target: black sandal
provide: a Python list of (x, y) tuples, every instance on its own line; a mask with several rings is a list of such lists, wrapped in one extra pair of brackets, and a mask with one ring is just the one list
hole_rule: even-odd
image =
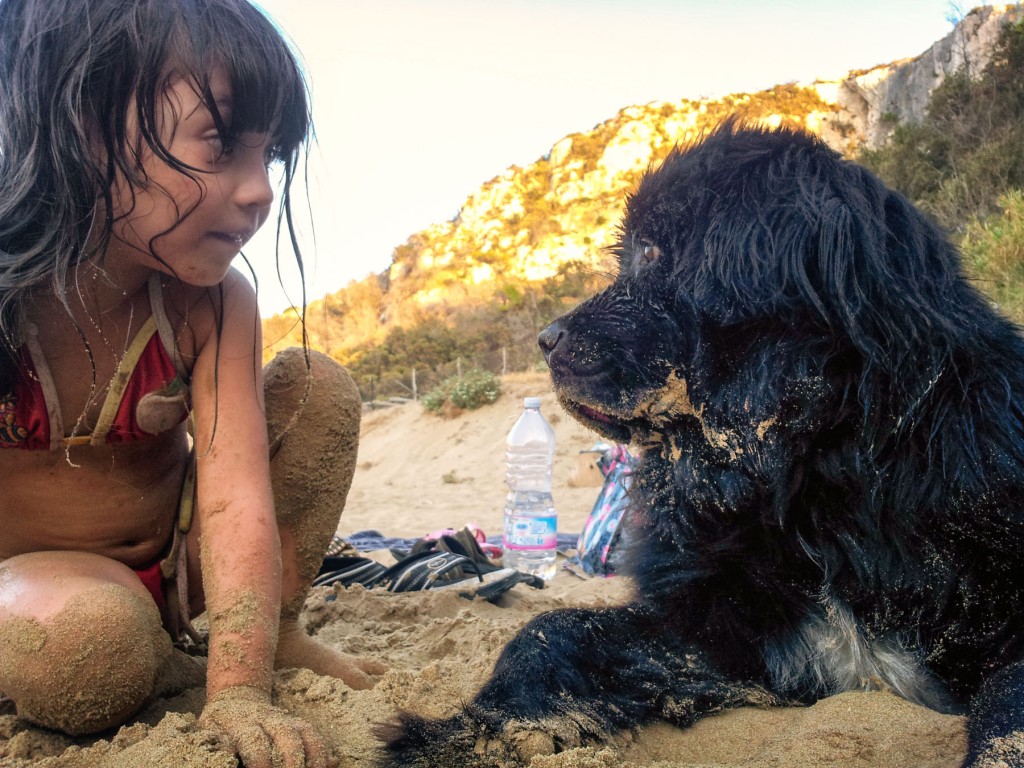
[(326, 586), (338, 583), (346, 587), (356, 584), (360, 584), (368, 588), (373, 586), (383, 573), (387, 572), (387, 567), (369, 558), (360, 556), (340, 555), (330, 555), (325, 557), (318, 575), (313, 579), (312, 586)]
[[(392, 549), (391, 554), (400, 561), (425, 552), (447, 552), (467, 558), (483, 573), (487, 573), (504, 570), (515, 570), (497, 565), (488, 558), (469, 529), (464, 529), (453, 535), (443, 535), (437, 539), (421, 539), (416, 541), (409, 552)], [(515, 571), (518, 575), (518, 581), (541, 590), (545, 585), (544, 580), (537, 576)]]
[(487, 569), (466, 556), (451, 552), (424, 549), (403, 559), (389, 568), (367, 557), (331, 556), (325, 558), (320, 573), (313, 581), (313, 586), (326, 586), (340, 584), (347, 587), (357, 583), (368, 589), (383, 588), (394, 593), (434, 590), (453, 590), (462, 596), (470, 598), (478, 596), (490, 600), (503, 594), (520, 582), (521, 574), (513, 569), (505, 569), (491, 566)]
[(377, 584), (395, 593), (430, 590), (453, 590), (465, 597), (480, 597), (490, 600), (506, 592), (519, 582), (519, 573), (513, 569), (491, 568), (486, 570), (466, 556), (447, 551), (423, 550), (407, 557), (392, 566), (378, 579)]

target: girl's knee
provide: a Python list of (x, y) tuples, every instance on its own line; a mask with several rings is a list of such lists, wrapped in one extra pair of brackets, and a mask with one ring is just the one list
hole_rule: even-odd
[(265, 367), (263, 372), (266, 416), (272, 452), (276, 452), (285, 438), (299, 439), (306, 443), (326, 439), (331, 441), (357, 438), (361, 411), (361, 402), (358, 389), (347, 371), (329, 356), (314, 350), (308, 350), (309, 364), (307, 368), (306, 356), (301, 348), (293, 347), (280, 352)]
[(279, 352), (263, 369), (264, 388), (269, 408), (272, 400), (274, 405), (286, 410), (295, 408), (311, 399), (349, 408), (361, 405), (358, 389), (345, 368), (328, 356), (315, 350), (308, 350), (308, 368), (306, 355), (301, 347), (291, 347)]
[(156, 605), (119, 584), (107, 584), (87, 589), (70, 598), (60, 611), (43, 620), (9, 614), (0, 626), (0, 690), (15, 702), (18, 715), (29, 721), (73, 735), (99, 731), (119, 724), (139, 710), (151, 695), (158, 670), (172, 651), (170, 639), (162, 627)]

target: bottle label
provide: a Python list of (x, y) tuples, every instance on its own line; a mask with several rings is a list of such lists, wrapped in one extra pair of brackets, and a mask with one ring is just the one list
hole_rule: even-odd
[(526, 516), (507, 515), (505, 521), (505, 527), (503, 544), (506, 549), (515, 550), (536, 550), (555, 549), (557, 545), (557, 516), (530, 517)]

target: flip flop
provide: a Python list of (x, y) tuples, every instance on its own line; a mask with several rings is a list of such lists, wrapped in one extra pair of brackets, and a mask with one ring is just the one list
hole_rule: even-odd
[(497, 565), (488, 558), (469, 529), (464, 529), (452, 535), (443, 534), (437, 539), (421, 539), (415, 542), (411, 550), (407, 553), (391, 550), (393, 556), (400, 561), (417, 554), (427, 551), (447, 552), (465, 557), (473, 562), (481, 572), (488, 573), (504, 570), (518, 574), (518, 581), (538, 589), (544, 588), (545, 582), (539, 577)]
[(373, 586), (382, 575), (387, 571), (387, 567), (369, 558), (360, 556), (338, 555), (330, 555), (324, 558), (319, 574), (313, 579), (312, 586), (327, 586), (337, 583), (347, 587), (353, 584), (360, 584), (367, 587)]
[(452, 590), (465, 597), (480, 597), (491, 600), (506, 592), (519, 582), (519, 573), (513, 569), (494, 568), (486, 570), (466, 556), (450, 552), (434, 550), (423, 550), (407, 557), (392, 566), (378, 579), (377, 584), (397, 593), (430, 590), (434, 591)]
[[(492, 567), (486, 570), (469, 558), (459, 554), (431, 549), (417, 552), (388, 567), (366, 557), (334, 556), (325, 558), (320, 573), (313, 581), (313, 586), (326, 586), (340, 584), (347, 587), (357, 583), (369, 589), (382, 588), (393, 593), (403, 593), (431, 590), (452, 590), (465, 597), (480, 597), (491, 600), (505, 593), (519, 582), (521, 574), (513, 569)], [(334, 599), (333, 594), (326, 599)]]
[(353, 556), (358, 555), (358, 550), (346, 539), (338, 535), (334, 535), (325, 552), (325, 556), (329, 556), (348, 555)]

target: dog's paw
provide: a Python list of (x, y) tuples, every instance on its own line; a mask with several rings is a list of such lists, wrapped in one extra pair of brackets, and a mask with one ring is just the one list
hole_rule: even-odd
[(466, 712), (444, 720), (429, 720), (404, 712), (392, 721), (376, 728), (375, 735), (384, 742), (385, 755), (380, 762), (381, 768), (438, 768), (442, 766), (456, 765), (471, 768), (520, 768), (529, 764), (533, 757), (552, 754), (583, 745), (590, 740), (583, 735), (592, 729), (592, 723), (583, 724), (570, 717), (547, 718), (542, 721), (520, 720), (500, 722), (484, 713)]
[(482, 768), (489, 765), (498, 768), (512, 768), (516, 764), (506, 761), (507, 755), (493, 753), (500, 740), (489, 737), (486, 725), (463, 714), (440, 720), (431, 720), (407, 713), (400, 713), (394, 720), (376, 727), (374, 732), (377, 738), (384, 742), (384, 755), (379, 762), (380, 768), (437, 768), (441, 766), (456, 765), (468, 768)]

